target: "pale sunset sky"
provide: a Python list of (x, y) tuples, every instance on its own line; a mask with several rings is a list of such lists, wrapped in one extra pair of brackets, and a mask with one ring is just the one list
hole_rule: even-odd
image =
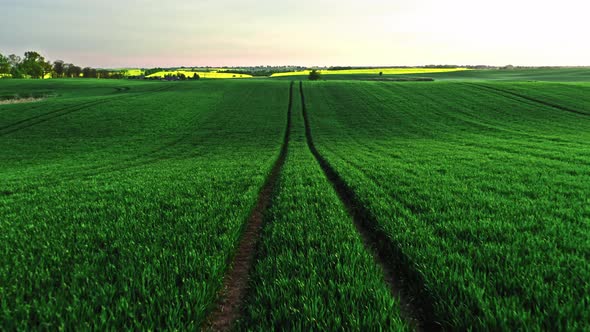
[(99, 1), (77, 0), (0, 0), (0, 54), (21, 54), (28, 50), (37, 50), (51, 60), (59, 59), (84, 66), (103, 67), (208, 66), (287, 65), (321, 66), (328, 65), (375, 66), (445, 64), (468, 65), (482, 64), (495, 65), (590, 65), (590, 0), (547, 1), (543, 0), (388, 0), (103, 0)]

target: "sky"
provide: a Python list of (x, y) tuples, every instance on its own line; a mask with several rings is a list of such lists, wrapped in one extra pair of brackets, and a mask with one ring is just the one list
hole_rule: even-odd
[(84, 66), (107, 68), (173, 66), (243, 66), (266, 65), (338, 66), (377, 66), (446, 64), (465, 65), (559, 65), (563, 66), (590, 65), (590, 0), (492, 0), (175, 0), (0, 0), (0, 54), (21, 54), (28, 50), (37, 50), (50, 60), (58, 59)]

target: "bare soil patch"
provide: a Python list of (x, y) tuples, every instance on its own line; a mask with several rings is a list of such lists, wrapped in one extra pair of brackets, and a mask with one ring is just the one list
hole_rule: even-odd
[(0, 100), (0, 105), (14, 104), (27, 103), (37, 102), (47, 99), (43, 97), (27, 97), (25, 98), (16, 98), (10, 99)]

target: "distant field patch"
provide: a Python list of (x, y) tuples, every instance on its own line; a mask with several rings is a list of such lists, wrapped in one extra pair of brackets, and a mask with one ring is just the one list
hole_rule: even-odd
[(182, 70), (178, 71), (162, 71), (146, 76), (149, 78), (159, 77), (163, 78), (167, 75), (174, 75), (183, 74), (188, 78), (192, 77), (196, 72), (201, 78), (214, 79), (220, 79), (243, 78), (251, 78), (253, 75), (244, 74), (230, 73), (214, 71), (207, 72), (193, 71), (185, 71)]
[(140, 69), (127, 69), (126, 71), (126, 75), (129, 76), (138, 76), (143, 75), (144, 71)]
[[(437, 73), (461, 71), (470, 70), (466, 68), (373, 68), (367, 69), (356, 69), (334, 70), (319, 70), (320, 74), (325, 75), (360, 75), (373, 74), (378, 75), (379, 73), (383, 73), (383, 75), (394, 75), (417, 74)], [(310, 70), (306, 70), (302, 71), (298, 71), (279, 73), (272, 74), (271, 77), (298, 76), (309, 75)]]

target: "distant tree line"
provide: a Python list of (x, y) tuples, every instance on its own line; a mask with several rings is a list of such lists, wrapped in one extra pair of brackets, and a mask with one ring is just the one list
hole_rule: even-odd
[(222, 70), (218, 71), (223, 73), (238, 74), (242, 74), (249, 75), (257, 77), (263, 77), (270, 76), (275, 73), (282, 72), (279, 70), (270, 69), (266, 70), (262, 70), (256, 69), (257, 70), (245, 69), (224, 69)]
[(22, 57), (12, 54), (6, 57), (0, 53), (0, 77), (4, 77), (9, 76), (13, 78), (22, 78), (29, 77), (35, 79), (43, 79), (49, 75), (53, 78), (101, 78), (118, 79), (126, 77), (125, 71), (115, 71), (104, 69), (97, 69), (89, 67), (81, 67), (70, 63), (66, 63), (61, 60), (57, 60), (52, 63), (48, 61), (40, 54), (34, 51), (27, 51)]
[[(498, 66), (480, 65), (458, 65), (452, 64), (436, 65), (430, 64), (432, 65), (416, 66), (340, 66), (322, 67), (318, 67), (319, 69), (336, 70), (366, 69), (397, 69), (412, 68), (445, 69), (459, 68), (480, 69), (500, 69), (523, 68), (550, 68), (548, 67), (515, 67), (510, 65), (502, 67)], [(555, 68), (561, 68), (559, 67), (552, 67)]]
[(51, 63), (45, 60), (45, 58), (38, 53), (33, 51), (25, 52), (24, 58), (13, 54), (6, 56), (0, 54), (0, 73), (3, 76), (9, 75), (14, 78), (22, 78), (26, 75), (32, 78), (43, 78), (46, 74), (51, 72), (52, 68)]
[(158, 72), (165, 71), (165, 69), (161, 68), (157, 67), (159, 68), (146, 69), (144, 73), (144, 74), (146, 77), (150, 75)]
[(181, 72), (176, 72), (178, 73), (173, 73), (164, 75), (164, 77), (154, 76), (147, 79), (154, 80), (161, 80), (174, 81), (195, 80), (199, 80), (201, 76), (197, 73), (193, 73), (193, 75), (187, 75)]

